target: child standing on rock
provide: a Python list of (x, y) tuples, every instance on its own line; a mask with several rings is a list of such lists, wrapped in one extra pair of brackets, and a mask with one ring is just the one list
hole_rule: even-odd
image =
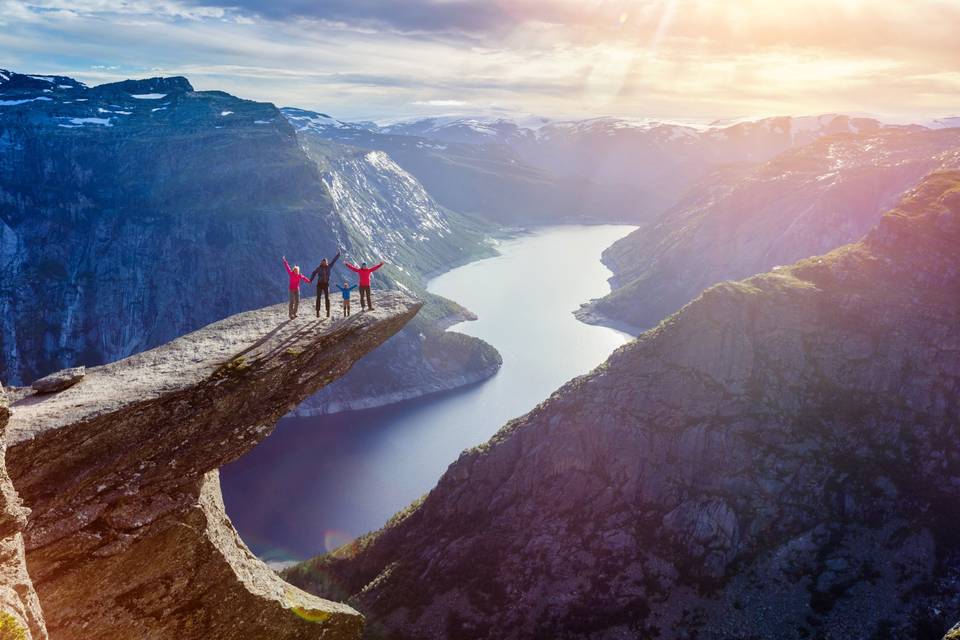
[(299, 266), (291, 268), (284, 255), (282, 260), (289, 277), (289, 300), (288, 313), (291, 320), (297, 316), (299, 306), (300, 290), (300, 282), (306, 282), (310, 284), (311, 280), (301, 274)]
[(346, 317), (350, 315), (350, 303), (351, 293), (353, 289), (357, 288), (357, 285), (348, 286), (346, 281), (341, 285), (337, 285), (342, 294), (342, 301), (343, 317)]

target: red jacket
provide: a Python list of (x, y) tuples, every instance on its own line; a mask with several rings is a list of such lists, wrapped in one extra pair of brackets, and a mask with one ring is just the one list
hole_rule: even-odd
[(383, 266), (383, 262), (369, 268), (360, 268), (348, 262), (345, 263), (346, 267), (359, 275), (359, 286), (369, 287), (371, 282), (371, 274)]
[(302, 274), (294, 272), (290, 267), (286, 259), (284, 257), (283, 262), (289, 276), (289, 288), (291, 291), (295, 290), (299, 290), (300, 282), (303, 281), (308, 283), (312, 281)]

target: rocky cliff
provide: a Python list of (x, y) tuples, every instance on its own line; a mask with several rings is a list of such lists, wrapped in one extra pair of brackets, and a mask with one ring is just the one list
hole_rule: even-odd
[(960, 485), (960, 171), (928, 176), (860, 242), (741, 282), (718, 285), (619, 351), (592, 373), (571, 381), (529, 414), (510, 423), (485, 445), (462, 454), (426, 497), (373, 535), (288, 571), (287, 578), (311, 591), (346, 597), (368, 616), (368, 629), (390, 638), (937, 638), (960, 616), (960, 538), (954, 516)]
[(612, 245), (602, 257), (614, 273), (614, 291), (578, 313), (583, 320), (621, 323), (640, 329), (650, 328), (697, 296), (704, 289), (720, 281), (747, 277), (809, 256), (818, 255), (860, 238), (900, 196), (935, 168), (960, 168), (960, 129), (929, 130), (895, 129), (862, 134), (847, 133), (827, 136), (754, 167), (722, 170), (694, 188), (656, 223), (641, 229)]
[(67, 640), (93, 638), (352, 638), (360, 638), (362, 617), (347, 606), (315, 598), (285, 583), (248, 551), (224, 513), (217, 469), (256, 445), (272, 431), (278, 419), (313, 392), (344, 374), (354, 363), (403, 327), (417, 312), (421, 304), (408, 296), (384, 293), (377, 310), (332, 323), (305, 317), (288, 322), (284, 304), (232, 316), (157, 348), (108, 365), (89, 369), (80, 383), (53, 395), (29, 395), (26, 389), (13, 389), (13, 415), (7, 430), (7, 463), (13, 483), (31, 512), (25, 534), (26, 561), (52, 638)]
[(16, 631), (22, 632), (24, 640), (41, 640), (47, 638), (45, 624), (40, 606), (26, 567), (22, 533), (26, 525), (29, 511), (24, 509), (6, 470), (5, 459), (7, 425), (10, 415), (9, 400), (0, 384), (0, 629), (11, 638), (16, 638)]

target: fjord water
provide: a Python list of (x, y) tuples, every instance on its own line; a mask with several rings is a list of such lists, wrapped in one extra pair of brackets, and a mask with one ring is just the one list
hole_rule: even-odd
[(221, 472), (226, 509), (245, 542), (262, 558), (277, 561), (300, 559), (330, 550), (359, 535), (382, 526), (388, 518), (431, 489), (450, 463), (465, 449), (485, 442), (510, 419), (526, 413), (565, 382), (594, 368), (631, 337), (613, 329), (583, 324), (571, 314), (581, 303), (609, 292), (609, 270), (600, 263), (601, 251), (635, 228), (621, 225), (584, 226), (566, 225), (539, 229), (498, 244), (499, 256), (464, 265), (431, 281), (428, 290), (457, 301), (477, 314), (478, 320), (457, 325), (451, 329), (482, 338), (497, 348), (504, 362), (497, 376), (471, 387), (377, 409), (316, 417), (283, 419), (268, 440)]

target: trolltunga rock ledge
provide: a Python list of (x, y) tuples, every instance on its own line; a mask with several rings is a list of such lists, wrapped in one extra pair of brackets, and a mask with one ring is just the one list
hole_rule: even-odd
[(109, 638), (275, 638), (360, 638), (363, 618), (348, 606), (316, 598), (282, 581), (244, 546), (224, 511), (217, 469), (245, 453), (272, 432), (277, 420), (312, 393), (344, 374), (359, 359), (403, 327), (418, 311), (422, 303), (404, 295), (383, 293), (376, 310), (343, 320), (320, 321), (307, 314), (288, 322), (285, 304), (234, 315), (155, 349), (88, 371), (81, 382), (57, 394), (21, 396), (14, 402), (7, 432), (7, 469), (30, 515), (24, 535), (27, 564), (52, 639)]

